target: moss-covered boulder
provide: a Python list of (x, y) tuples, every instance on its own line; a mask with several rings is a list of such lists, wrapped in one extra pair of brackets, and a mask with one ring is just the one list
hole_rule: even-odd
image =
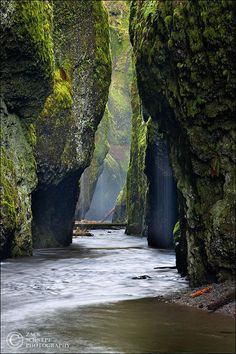
[(51, 31), (52, 25), (52, 7), (49, 1), (30, 0), (22, 1), (9, 0), (1, 2), (1, 112), (1, 159), (0, 163), (1, 175), (1, 257), (32, 255), (32, 245), (31, 222), (32, 218), (31, 205), (31, 194), (37, 183), (36, 168), (34, 155), (35, 133), (32, 123), (42, 108), (46, 98), (52, 89), (54, 61), (52, 35)]
[(234, 263), (235, 197), (234, 181), (235, 137), (235, 47), (234, 43), (235, 33), (235, 2), (223, 0), (211, 1), (153, 1), (133, 1), (131, 7), (131, 16), (130, 31), (135, 54), (139, 89), (143, 104), (154, 120), (158, 121), (159, 126), (169, 143), (171, 161), (179, 192), (179, 203), (181, 219), (181, 234), (186, 236), (188, 250), (187, 257), (189, 278), (193, 284), (230, 277), (235, 272)]
[(54, 30), (53, 37), (55, 45), (55, 58), (56, 68), (54, 74), (54, 86), (53, 93), (49, 96), (36, 124), (37, 143), (36, 148), (37, 171), (39, 182), (37, 189), (33, 196), (33, 212), (34, 220), (33, 224), (34, 242), (34, 247), (42, 247), (62, 245), (67, 245), (71, 242), (73, 221), (78, 192), (78, 181), (83, 171), (90, 163), (94, 147), (94, 137), (96, 129), (103, 115), (107, 99), (111, 73), (111, 67), (109, 47), (109, 38), (107, 14), (101, 1), (83, 0), (79, 1), (67, 0), (54, 0)]

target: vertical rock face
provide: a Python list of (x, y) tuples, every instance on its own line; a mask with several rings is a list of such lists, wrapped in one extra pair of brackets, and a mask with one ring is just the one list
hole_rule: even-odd
[(55, 45), (55, 54), (56, 68), (54, 74), (54, 84), (53, 93), (49, 96), (36, 124), (37, 143), (36, 148), (37, 171), (39, 182), (37, 189), (33, 195), (33, 225), (34, 247), (40, 247), (67, 245), (71, 242), (73, 219), (78, 193), (78, 181), (83, 171), (90, 163), (94, 146), (94, 134), (104, 112), (110, 82), (111, 68), (109, 46), (108, 19), (101, 1), (83, 0), (79, 1), (65, 0), (54, 0), (54, 30), (53, 37)]
[(234, 38), (235, 34), (235, 1), (220, 1), (144, 1), (132, 1), (130, 31), (135, 54), (139, 89), (143, 104), (166, 137), (170, 148), (170, 157), (179, 192), (180, 222), (181, 237), (186, 237), (188, 272), (191, 282), (197, 284), (206, 281), (231, 277), (234, 272), (235, 188), (234, 164), (235, 160), (235, 66), (234, 62), (235, 54)]
[(23, 256), (32, 254), (32, 245), (31, 222), (32, 218), (31, 207), (31, 193), (36, 186), (37, 180), (34, 153), (35, 133), (32, 123), (42, 108), (46, 98), (52, 89), (53, 69), (54, 65), (53, 50), (53, 44), (51, 35), (52, 19), (52, 8), (49, 2), (36, 0), (18, 1), (10, 0), (1, 2), (1, 108), (1, 159), (0, 163), (1, 173), (1, 257)]
[(130, 162), (127, 177), (127, 214), (128, 218), (127, 223), (126, 233), (132, 235), (141, 235), (144, 229), (146, 212), (145, 211), (146, 200), (147, 184), (147, 179), (144, 173), (145, 167), (145, 162), (147, 143), (147, 126), (143, 119), (141, 108), (141, 104), (138, 92), (136, 76), (134, 77), (132, 87), (132, 126), (131, 145)]
[(126, 183), (124, 187), (122, 190), (121, 190), (117, 198), (116, 204), (113, 215), (112, 220), (113, 223), (126, 223), (127, 221), (127, 188)]

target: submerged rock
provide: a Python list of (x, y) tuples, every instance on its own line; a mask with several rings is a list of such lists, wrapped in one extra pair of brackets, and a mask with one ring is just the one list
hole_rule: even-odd
[(151, 277), (147, 275), (139, 275), (141, 276), (136, 276), (131, 278), (135, 280), (136, 279), (140, 280), (141, 279), (151, 279)]

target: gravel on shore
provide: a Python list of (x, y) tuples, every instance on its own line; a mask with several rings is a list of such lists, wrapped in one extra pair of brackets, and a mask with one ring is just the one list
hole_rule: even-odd
[[(216, 313), (221, 313), (235, 318), (236, 316), (235, 286), (235, 283), (232, 281), (224, 281), (226, 282), (217, 284), (215, 283), (200, 287), (196, 288), (187, 288), (182, 291), (165, 296), (157, 296), (158, 301), (168, 303), (173, 303), (185, 305), (195, 307), (207, 311), (213, 311), (207, 308), (213, 304), (226, 298), (231, 293), (231, 300), (227, 303), (215, 310)], [(192, 294), (199, 290), (203, 289), (206, 287), (211, 287), (210, 291), (206, 292), (199, 296), (191, 297), (191, 293)]]

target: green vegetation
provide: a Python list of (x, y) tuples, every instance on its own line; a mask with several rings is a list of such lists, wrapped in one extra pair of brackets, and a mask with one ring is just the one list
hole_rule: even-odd
[(28, 41), (32, 42), (35, 48), (34, 53), (37, 56), (38, 64), (43, 67), (44, 70), (49, 79), (50, 80), (54, 65), (53, 44), (51, 35), (52, 31), (52, 5), (49, 1), (33, 0), (23, 0), (19, 1), (14, 1), (14, 5), (15, 7), (14, 12), (16, 15), (13, 19), (13, 24), (14, 32), (18, 40), (23, 41), (25, 46), (28, 45)]

